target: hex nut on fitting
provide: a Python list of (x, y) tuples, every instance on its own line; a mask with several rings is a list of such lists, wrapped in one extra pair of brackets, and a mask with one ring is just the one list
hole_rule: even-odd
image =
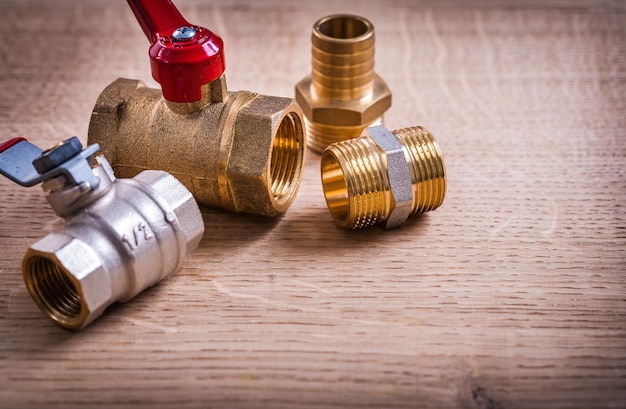
[(386, 159), (388, 178), (394, 206), (392, 206), (389, 215), (383, 224), (386, 229), (397, 227), (403, 224), (408, 218), (411, 212), (412, 198), (413, 200), (411, 179), (409, 172), (409, 165), (402, 146), (393, 134), (383, 126), (373, 126), (365, 130), (364, 134), (368, 135), (378, 146), (383, 151)]
[[(84, 194), (80, 206), (69, 208), (72, 214), (65, 214), (67, 222), (64, 230), (47, 235), (29, 248), (22, 262), (22, 271), (26, 285), (33, 299), (45, 315), (64, 328), (76, 330), (83, 328), (103, 313), (108, 306), (117, 301), (124, 302), (178, 270), (186, 256), (198, 246), (204, 231), (204, 224), (198, 207), (190, 192), (174, 177), (163, 171), (146, 171), (131, 179), (116, 179), (103, 156), (97, 158), (94, 173), (100, 178), (100, 186), (94, 191)], [(58, 215), (63, 201), (63, 187), (49, 194), (48, 199)]]
[(445, 167), (439, 146), (434, 138), (424, 127), (414, 127), (402, 129), (391, 132), (382, 126), (375, 126), (367, 129), (359, 138), (332, 144), (323, 152), (321, 162), (322, 184), (327, 205), (334, 219), (341, 228), (355, 229), (382, 223), (387, 230), (402, 225), (410, 215), (417, 214), (436, 209), (443, 203), (446, 187)]
[[(285, 211), (294, 200), (300, 183), (305, 144), (301, 110), (297, 104), (291, 99), (259, 95), (239, 110), (232, 131), (232, 144), (225, 174), (230, 200), (235, 211), (240, 212), (275, 216)], [(226, 208), (230, 208), (230, 204), (224, 203)]]
[(382, 116), (391, 105), (391, 92), (383, 80), (374, 72), (375, 37), (373, 24), (363, 17), (346, 14), (326, 16), (314, 23), (311, 37), (312, 47), (312, 73), (297, 84), (295, 88), (296, 99), (302, 108), (306, 119), (309, 147), (320, 153), (331, 143), (358, 137), (367, 126), (382, 123)]
[(63, 233), (52, 233), (30, 246), (23, 260), (22, 270), (28, 290), (36, 304), (46, 315), (60, 326), (70, 329), (82, 328), (102, 314), (106, 307), (111, 304), (112, 292), (111, 282), (102, 262), (93, 248), (79, 239)]

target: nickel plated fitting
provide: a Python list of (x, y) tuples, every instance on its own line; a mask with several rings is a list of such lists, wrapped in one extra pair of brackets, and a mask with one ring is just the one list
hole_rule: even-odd
[(348, 229), (356, 229), (381, 223), (387, 229), (397, 227), (403, 224), (409, 216), (437, 209), (443, 202), (446, 190), (446, 179), (445, 168), (440, 148), (433, 136), (424, 128), (419, 126), (396, 130), (392, 132), (380, 125), (367, 128), (360, 138), (332, 144), (323, 152), (321, 160), (321, 176), (325, 198), (330, 211), (338, 226)]
[(302, 110), (293, 99), (267, 96), (245, 91), (229, 92), (226, 87), (223, 40), (208, 29), (191, 24), (184, 19), (170, 0), (127, 0), (151, 45), (149, 51), (153, 79), (161, 84), (162, 90), (148, 88), (141, 80), (117, 79), (103, 91), (96, 102), (89, 126), (88, 143), (99, 143), (118, 177), (131, 177), (146, 169), (166, 170), (182, 182), (200, 203), (237, 212), (275, 216), (285, 211), (294, 200), (301, 180), (305, 145), (305, 131)]
[(312, 73), (297, 84), (295, 88), (296, 100), (303, 110), (306, 120), (309, 147), (320, 153), (331, 143), (358, 137), (366, 127), (377, 124), (382, 124), (383, 113), (391, 106), (391, 92), (383, 80), (374, 72), (375, 37), (373, 24), (365, 18), (353, 15), (343, 14), (324, 17), (314, 24), (311, 37), (312, 47)]
[(21, 137), (0, 145), (0, 173), (22, 186), (32, 186), (41, 182), (50, 204), (56, 214), (66, 220), (66, 227), (61, 231), (51, 233), (29, 247), (23, 259), (22, 270), (24, 281), (32, 298), (45, 315), (62, 327), (74, 330), (83, 328), (103, 313), (108, 306), (117, 301), (125, 302), (176, 271), (190, 252), (197, 248), (204, 232), (204, 224), (198, 207), (190, 192), (175, 178), (163, 171), (145, 171), (131, 179), (116, 179), (106, 159), (96, 155), (99, 149), (97, 144), (83, 149), (77, 138), (73, 137), (44, 152)]

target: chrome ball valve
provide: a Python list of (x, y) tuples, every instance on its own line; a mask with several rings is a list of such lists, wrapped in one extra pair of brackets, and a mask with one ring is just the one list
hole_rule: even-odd
[(50, 204), (56, 214), (67, 221), (63, 230), (49, 234), (29, 247), (22, 262), (22, 272), (28, 291), (40, 309), (59, 326), (75, 330), (83, 328), (99, 316), (111, 303), (128, 301), (148, 287), (175, 272), (189, 253), (197, 248), (205, 230), (200, 211), (190, 192), (174, 177), (164, 171), (145, 171), (131, 179), (116, 179), (108, 162), (102, 155), (98, 156), (99, 145), (93, 144), (84, 149), (77, 138), (73, 136), (45, 152), (21, 137), (0, 145), (0, 173), (22, 186), (32, 186), (41, 182)]

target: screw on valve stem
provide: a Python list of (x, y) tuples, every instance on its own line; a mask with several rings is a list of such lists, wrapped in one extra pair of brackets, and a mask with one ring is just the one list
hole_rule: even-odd
[(192, 27), (183, 26), (183, 27), (178, 28), (172, 33), (172, 37), (175, 41), (182, 42), (186, 42), (190, 41), (194, 39), (197, 33), (196, 30)]

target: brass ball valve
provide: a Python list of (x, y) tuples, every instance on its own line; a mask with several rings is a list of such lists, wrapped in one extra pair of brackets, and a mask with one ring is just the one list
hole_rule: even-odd
[(22, 273), (29, 292), (40, 309), (57, 324), (68, 329), (81, 329), (98, 317), (111, 303), (128, 301), (146, 288), (175, 272), (189, 253), (198, 247), (204, 231), (204, 225), (199, 209), (190, 192), (172, 176), (162, 171), (145, 171), (131, 179), (117, 179), (104, 156), (96, 156), (99, 149), (97, 144), (83, 149), (77, 138), (73, 137), (44, 152), (21, 137), (0, 145), (0, 173), (22, 186), (32, 186), (41, 182), (49, 202), (56, 214), (66, 220), (66, 227), (61, 231), (51, 233), (29, 247), (22, 262)]
[(200, 203), (237, 212), (274, 216), (286, 210), (293, 201), (300, 183), (306, 142), (302, 110), (293, 99), (261, 95), (245, 91), (229, 92), (226, 87), (223, 40), (207, 29), (189, 23), (169, 0), (127, 0), (151, 45), (149, 51), (153, 79), (161, 84), (162, 90), (151, 89), (139, 80), (117, 79), (103, 91), (96, 102), (89, 126), (88, 143), (99, 143), (118, 177), (131, 177), (146, 169), (158, 169), (168, 171), (183, 183)]

